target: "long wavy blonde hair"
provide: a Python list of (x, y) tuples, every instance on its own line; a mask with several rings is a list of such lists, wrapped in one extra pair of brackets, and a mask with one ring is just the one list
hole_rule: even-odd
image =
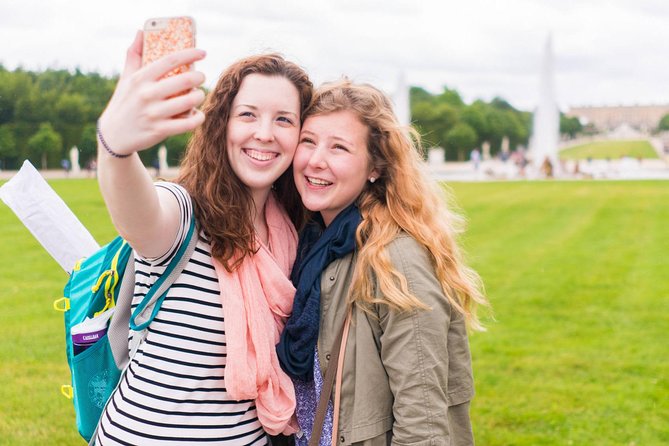
[[(429, 252), (430, 259), (445, 295), (456, 310), (463, 314), (471, 329), (483, 329), (476, 312), (477, 305), (487, 305), (480, 278), (476, 272), (466, 265), (456, 238), (463, 219), (447, 206), (445, 193), (424, 173), (419, 136), (415, 130), (402, 126), (393, 111), (392, 103), (385, 94), (371, 85), (354, 83), (345, 79), (336, 82), (325, 84), (317, 90), (305, 117), (343, 111), (353, 112), (368, 129), (368, 150), (371, 164), (380, 175), (374, 183), (367, 182), (357, 202), (362, 215), (362, 221), (357, 230), (358, 260), (352, 286), (351, 300), (365, 304), (384, 303), (400, 311), (426, 307), (419, 298), (409, 291), (406, 278), (392, 266), (385, 247), (404, 230)], [(376, 298), (376, 285), (382, 297)]]

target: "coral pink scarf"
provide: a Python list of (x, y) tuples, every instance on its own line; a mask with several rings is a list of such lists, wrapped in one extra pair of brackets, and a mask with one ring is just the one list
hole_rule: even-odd
[(295, 259), (297, 244), (297, 234), (285, 211), (278, 204), (271, 193), (265, 207), (271, 251), (263, 244), (255, 255), (246, 257), (238, 269), (230, 274), (215, 258), (213, 262), (219, 279), (225, 324), (227, 351), (227, 360), (225, 370), (225, 383), (228, 394), (236, 400), (255, 399), (259, 421), (271, 436), (281, 433), (288, 434), (296, 432), (296, 424), (291, 421), (295, 408), (295, 392), (291, 379), (281, 370), (275, 348), (286, 320), (292, 310), (295, 289), (288, 277)]

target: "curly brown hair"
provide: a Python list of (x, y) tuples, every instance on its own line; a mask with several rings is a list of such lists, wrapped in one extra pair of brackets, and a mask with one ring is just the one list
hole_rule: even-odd
[[(246, 256), (256, 252), (257, 247), (252, 216), (255, 208), (250, 191), (239, 179), (231, 168), (226, 149), (227, 125), (233, 101), (239, 90), (243, 80), (248, 74), (259, 74), (284, 77), (296, 87), (300, 101), (300, 123), (312, 96), (313, 86), (306, 72), (299, 66), (286, 60), (279, 54), (272, 53), (252, 56), (239, 60), (223, 72), (216, 86), (208, 95), (202, 109), (205, 115), (204, 123), (193, 132), (180, 167), (180, 175), (175, 181), (186, 188), (193, 200), (195, 215), (205, 235), (210, 239), (212, 256), (221, 261), (228, 271), (234, 271)], [(292, 165), (275, 183), (273, 189), (278, 202), (283, 206), (298, 230), (304, 220), (304, 209), (292, 178)]]

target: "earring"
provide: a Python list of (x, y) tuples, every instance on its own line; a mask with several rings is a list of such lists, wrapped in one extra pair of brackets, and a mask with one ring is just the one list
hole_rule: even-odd
[(376, 178), (374, 177), (370, 177), (369, 180), (370, 183), (374, 183), (376, 180)]

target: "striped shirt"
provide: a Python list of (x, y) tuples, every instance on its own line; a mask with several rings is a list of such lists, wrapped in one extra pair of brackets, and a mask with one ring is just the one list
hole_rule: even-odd
[[(224, 378), (226, 358), (226, 336), (219, 284), (211, 259), (210, 243), (201, 234), (194, 253), (179, 277), (171, 287), (156, 317), (149, 326), (147, 338), (139, 348), (119, 386), (112, 396), (102, 416), (96, 444), (103, 446), (112, 445), (267, 445), (268, 440), (258, 420), (254, 400), (234, 401), (227, 395)], [(182, 219), (177, 239), (168, 253), (156, 259), (135, 258), (136, 280), (132, 309), (139, 304), (151, 285), (163, 272), (184, 239), (192, 217), (192, 201), (183, 187), (170, 183), (157, 183), (157, 187), (163, 187), (172, 192), (179, 202)]]

